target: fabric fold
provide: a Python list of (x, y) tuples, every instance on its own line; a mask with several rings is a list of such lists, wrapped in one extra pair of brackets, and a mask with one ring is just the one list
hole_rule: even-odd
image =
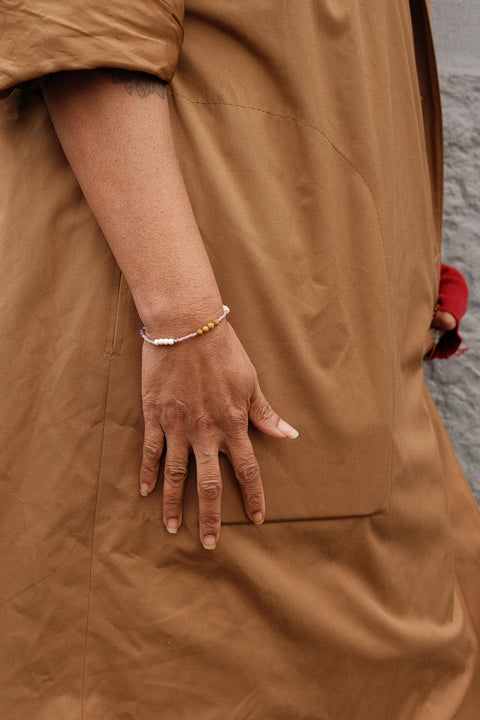
[(33, 4), (26, 4), (20, 0), (0, 0), (0, 97), (6, 97), (14, 87), (53, 72), (109, 67), (147, 72), (169, 82), (174, 75), (183, 39), (184, 0), (143, 0), (134, 3), (118, 0), (105, 4), (89, 0), (82, 2), (78, 0), (39, 0)]

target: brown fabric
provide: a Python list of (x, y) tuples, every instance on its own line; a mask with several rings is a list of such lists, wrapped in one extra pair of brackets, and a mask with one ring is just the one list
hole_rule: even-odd
[[(161, 523), (161, 487), (145, 500), (138, 495), (138, 471), (143, 430), (140, 406), (140, 324), (129, 292), (58, 144), (40, 93), (14, 90), (0, 105), (1, 206), (0, 210), (2, 419), (0, 716), (9, 720), (119, 719), (254, 720), (477, 720), (480, 517), (423, 381), (422, 350), (438, 288), (441, 202), (441, 132), (439, 98), (428, 18), (422, 3), (413, 34), (408, 0), (341, 2), (186, 2), (183, 46), (169, 96), (177, 148), (192, 204), (234, 325), (257, 369), (265, 396), (301, 433), (297, 441), (283, 444), (251, 431), (267, 494), (267, 522), (261, 529), (247, 523), (231, 473), (224, 462), (224, 526), (217, 551), (206, 553), (198, 544), (193, 467), (187, 490), (184, 526), (177, 537), (168, 536)], [(75, 38), (61, 20), (65, 2), (34, 4), (55, 31), (41, 46), (23, 40), (33, 12), (18, 4), (1, 0), (1, 12), (16, 8), (16, 32), (8, 30), (9, 53), (0, 62), (5, 88), (45, 72), (99, 64), (172, 74), (178, 52), (181, 3), (116, 3), (107, 11), (89, 3), (85, 14), (75, 11)]]
[(120, 0), (111, 0), (107, 3), (99, 3), (94, 0), (37, 0), (27, 5), (21, 0), (2, 0), (0, 19), (0, 91), (4, 91), (16, 85), (53, 72), (100, 67), (117, 67), (148, 72), (169, 81), (174, 73), (183, 37), (183, 3), (178, 0), (142, 0), (131, 3)]

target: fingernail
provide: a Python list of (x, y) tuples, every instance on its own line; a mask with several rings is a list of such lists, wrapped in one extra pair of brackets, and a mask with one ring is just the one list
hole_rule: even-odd
[(204, 549), (211, 550), (215, 549), (216, 545), (216, 541), (215, 536), (209, 535), (208, 535), (204, 537), (203, 541), (203, 545)]
[(167, 520), (167, 523), (166, 528), (168, 532), (172, 534), (176, 534), (178, 530), (178, 522), (176, 518), (171, 518)]
[(287, 437), (291, 439), (296, 439), (299, 435), (298, 431), (282, 419), (278, 422), (278, 429)]
[(147, 485), (148, 484), (142, 483), (140, 487), (140, 494), (143, 496), (147, 496), (149, 493), (149, 486)]
[(262, 512), (261, 511), (257, 511), (259, 512), (254, 513), (252, 517), (253, 520), (256, 525), (261, 525), (264, 521), (264, 516)]

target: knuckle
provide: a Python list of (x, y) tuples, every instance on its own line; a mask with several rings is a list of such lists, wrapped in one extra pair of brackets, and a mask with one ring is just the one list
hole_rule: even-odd
[(240, 483), (244, 486), (249, 486), (256, 485), (259, 480), (259, 469), (257, 464), (252, 461), (248, 462), (240, 465), (236, 470), (237, 477)]
[(149, 400), (145, 400), (143, 403), (143, 413), (145, 420), (154, 423), (156, 422), (159, 416), (160, 412), (160, 408), (159, 404), (153, 401)]
[(172, 428), (184, 425), (189, 413), (189, 409), (188, 406), (177, 398), (170, 398), (165, 400), (161, 406), (157, 406), (157, 415), (160, 419), (163, 427), (168, 428)]
[(168, 516), (174, 516), (178, 515), (179, 511), (181, 508), (181, 504), (180, 502), (172, 501), (165, 501), (164, 504), (164, 510)]
[(214, 465), (217, 461), (218, 453), (214, 448), (208, 447), (209, 443), (207, 443), (207, 447), (198, 446), (198, 442), (194, 447), (194, 453), (198, 467), (201, 463), (205, 467)]
[(149, 461), (153, 462), (159, 460), (162, 453), (161, 449), (158, 446), (154, 445), (145, 444), (143, 448), (144, 458)]
[(261, 507), (263, 504), (263, 496), (259, 493), (251, 493), (253, 494), (248, 494), (245, 500), (246, 505), (250, 508), (254, 508)]
[(274, 414), (274, 412), (269, 402), (262, 396), (257, 402), (255, 407), (255, 411), (259, 419), (266, 421), (271, 419)]
[(230, 435), (235, 435), (240, 434), (247, 431), (248, 425), (248, 416), (245, 412), (229, 410), (226, 414), (224, 420), (224, 427)]
[(192, 421), (192, 426), (195, 432), (200, 433), (207, 433), (211, 432), (211, 431), (214, 426), (214, 422), (207, 414), (203, 414), (194, 418)]
[(143, 450), (143, 467), (145, 471), (150, 472), (156, 472), (158, 468), (159, 461), (162, 454), (162, 449), (155, 446), (149, 445), (144, 445)]
[(201, 517), (201, 524), (203, 528), (209, 528), (213, 529), (217, 528), (220, 523), (220, 516), (213, 514), (208, 514)]
[(220, 480), (210, 480), (200, 480), (198, 483), (198, 493), (200, 498), (207, 501), (212, 501), (216, 500), (221, 497), (222, 487)]
[(173, 485), (179, 485), (183, 484), (187, 474), (187, 469), (185, 465), (181, 464), (175, 464), (174, 463), (166, 465), (164, 472), (164, 480)]

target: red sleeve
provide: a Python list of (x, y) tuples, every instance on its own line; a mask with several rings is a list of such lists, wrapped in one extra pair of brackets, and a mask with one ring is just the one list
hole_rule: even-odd
[(467, 309), (468, 287), (464, 277), (458, 270), (448, 265), (442, 264), (441, 269), (438, 303), (441, 309), (450, 313), (454, 316), (457, 322), (457, 327), (453, 330), (446, 332), (440, 341), (432, 357), (439, 358), (447, 358), (454, 354), (463, 354), (468, 348), (458, 351), (463, 338), (459, 335), (460, 322)]

